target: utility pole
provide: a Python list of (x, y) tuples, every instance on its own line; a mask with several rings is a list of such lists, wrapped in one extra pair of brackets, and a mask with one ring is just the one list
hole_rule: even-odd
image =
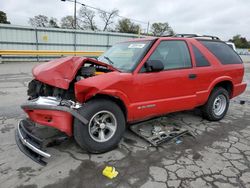
[[(73, 25), (75, 30), (76, 28), (77, 23), (76, 18), (77, 20), (76, 15), (76, 6), (77, 2), (78, 1), (74, 0), (74, 22)], [(61, 1), (65, 2), (68, 0), (62, 0)], [(72, 2), (71, 0), (70, 2)]]
[(77, 20), (76, 15), (76, 0), (74, 2), (74, 27), (76, 30), (77, 26), (77, 21), (76, 18)]

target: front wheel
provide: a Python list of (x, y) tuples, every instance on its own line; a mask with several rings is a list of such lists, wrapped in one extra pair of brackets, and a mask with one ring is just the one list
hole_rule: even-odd
[(90, 101), (85, 104), (79, 109), (79, 113), (90, 122), (86, 125), (84, 124), (77, 119), (75, 119), (74, 126), (74, 136), (77, 143), (83, 148), (92, 153), (101, 153), (109, 151), (116, 147), (121, 139), (123, 134), (125, 130), (125, 118), (123, 113), (119, 106), (115, 103), (111, 101), (103, 99), (96, 99), (91, 101)]
[(215, 88), (210, 95), (208, 100), (206, 104), (202, 107), (202, 113), (204, 118), (211, 121), (218, 121), (222, 119), (226, 114), (229, 106), (229, 96), (228, 91), (221, 87), (217, 87), (219, 88)]

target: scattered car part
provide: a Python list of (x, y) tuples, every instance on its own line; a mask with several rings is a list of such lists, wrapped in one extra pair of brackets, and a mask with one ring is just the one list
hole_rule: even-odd
[(110, 179), (112, 179), (116, 177), (117, 177), (118, 173), (119, 175), (118, 171), (116, 171), (115, 167), (107, 166), (106, 166), (103, 171), (102, 174)]
[(175, 126), (161, 125), (163, 124), (157, 125), (153, 125), (155, 124), (154, 121), (150, 121), (152, 122), (152, 125), (150, 126), (148, 121), (145, 125), (145, 122), (144, 122), (130, 126), (130, 130), (140, 137), (144, 139), (148, 142), (153, 146), (156, 147), (163, 143), (168, 142), (174, 139), (177, 139), (185, 135), (189, 135), (195, 138), (194, 134), (189, 131), (189, 130)]
[(240, 100), (240, 104), (243, 105), (244, 105), (246, 101), (244, 100)]
[(183, 142), (178, 138), (177, 138), (175, 143), (177, 144), (181, 144)]

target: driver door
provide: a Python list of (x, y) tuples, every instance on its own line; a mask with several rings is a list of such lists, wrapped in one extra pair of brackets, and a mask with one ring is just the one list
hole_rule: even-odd
[(156, 60), (160, 60), (164, 66), (164, 70), (157, 72), (147, 72), (145, 66), (136, 74), (134, 76), (133, 87), (134, 85), (134, 96), (132, 103), (132, 108), (134, 113), (134, 117), (140, 119), (144, 119), (158, 115), (164, 114), (177, 111), (191, 109), (196, 106), (196, 97), (195, 93), (196, 91), (194, 81), (196, 78), (192, 64), (190, 55), (187, 43), (182, 40), (162, 40), (153, 52), (148, 59), (152, 61)]

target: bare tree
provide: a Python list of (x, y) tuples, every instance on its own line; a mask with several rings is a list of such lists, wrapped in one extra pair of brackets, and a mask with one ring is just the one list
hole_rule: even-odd
[(28, 21), (31, 26), (36, 27), (48, 27), (49, 23), (49, 20), (47, 16), (43, 15), (38, 15), (32, 18), (29, 18), (29, 21)]
[(116, 9), (115, 9), (110, 12), (109, 13), (101, 10), (99, 11), (99, 15), (102, 20), (103, 20), (104, 24), (103, 31), (107, 31), (108, 30), (110, 25), (114, 23), (114, 19), (117, 15), (118, 17), (118, 12), (120, 12)]
[(66, 16), (62, 18), (61, 21), (61, 27), (65, 29), (74, 29), (74, 20), (73, 16)]
[(79, 17), (80, 18), (78, 18), (81, 23), (82, 21), (82, 24), (80, 24), (81, 28), (84, 29), (89, 29), (93, 31), (97, 30), (97, 25), (95, 23), (95, 19), (94, 21), (95, 16), (95, 12), (91, 10), (84, 6), (83, 8), (82, 6), (78, 13)]

